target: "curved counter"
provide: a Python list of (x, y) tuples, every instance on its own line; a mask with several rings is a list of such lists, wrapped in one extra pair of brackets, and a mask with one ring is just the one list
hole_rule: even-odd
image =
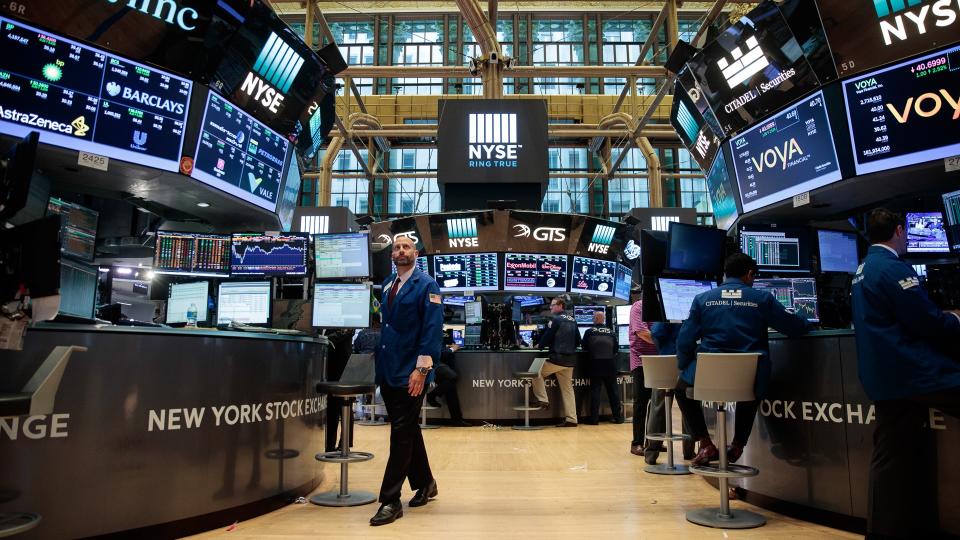
[(139, 529), (137, 536), (160, 535), (170, 537), (187, 531), (213, 528), (269, 510), (313, 489), (322, 480), (322, 469), (312, 456), (322, 448), (321, 412), (326, 404), (315, 392), (315, 383), (322, 379), (326, 346), (314, 338), (208, 330), (44, 324), (28, 330), (22, 351), (0, 351), (0, 392), (18, 392), (55, 345), (84, 345), (89, 351), (74, 354), (65, 369), (51, 416), (0, 417), (0, 511), (41, 513), (42, 524), (22, 538), (62, 538), (109, 534)]

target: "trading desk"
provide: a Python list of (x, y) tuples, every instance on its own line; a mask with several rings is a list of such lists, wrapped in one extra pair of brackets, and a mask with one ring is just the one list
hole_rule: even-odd
[[(51, 416), (0, 418), (0, 511), (41, 513), (41, 524), (22, 538), (73, 538), (127, 531), (131, 534), (172, 537), (182, 533), (219, 527), (271, 510), (315, 488), (322, 479), (322, 468), (313, 455), (322, 449), (321, 411), (326, 403), (316, 395), (315, 384), (322, 379), (326, 346), (315, 338), (203, 330), (41, 324), (27, 331), (23, 351), (0, 351), (0, 392), (18, 392), (55, 345), (81, 345), (89, 351), (74, 354), (66, 367)], [(158, 533), (158, 524), (174, 525)]]

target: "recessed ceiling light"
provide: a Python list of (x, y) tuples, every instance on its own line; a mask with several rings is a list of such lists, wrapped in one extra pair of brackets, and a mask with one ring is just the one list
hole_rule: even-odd
[(210, 206), (210, 204), (205, 202), (199, 202), (198, 201), (197, 206), (202, 208), (206, 208)]

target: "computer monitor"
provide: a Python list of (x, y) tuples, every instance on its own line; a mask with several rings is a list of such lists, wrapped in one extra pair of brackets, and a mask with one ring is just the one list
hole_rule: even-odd
[(543, 296), (514, 296), (513, 298), (514, 302), (519, 302), (521, 307), (530, 307), (542, 305), (545, 303)]
[(65, 255), (86, 261), (94, 261), (98, 219), (99, 213), (77, 204), (65, 201), (55, 197), (51, 197), (48, 202), (47, 209), (49, 215), (61, 215), (61, 252)]
[(537, 325), (529, 324), (531, 325), (519, 325), (519, 331), (521, 340), (532, 347), (537, 345), (534, 341), (533, 336), (534, 332), (540, 331)]
[(483, 320), (482, 301), (471, 301), (464, 304), (465, 310), (465, 323), (469, 325), (472, 324), (481, 324)]
[(801, 278), (759, 279), (754, 280), (753, 288), (770, 292), (784, 307), (811, 322), (819, 322), (819, 316), (817, 296), (816, 279), (812, 277), (805, 277)]
[(595, 305), (574, 306), (574, 316), (575, 320), (578, 325), (586, 325), (588, 326), (593, 325), (593, 316), (596, 311), (603, 312), (605, 311), (605, 306)]
[(504, 291), (541, 292), (566, 292), (567, 286), (568, 261), (566, 255), (513, 253), (507, 253), (505, 257), (504, 272)]
[(9, 229), (0, 228), (0, 301), (12, 300), (23, 285), (29, 290), (32, 297), (54, 296), (60, 288), (60, 218), (53, 216), (49, 216)]
[[(415, 264), (416, 268), (422, 272), (431, 275), (429, 267), (428, 260), (427, 256), (420, 256), (416, 258)], [(395, 264), (393, 263), (391, 258), (391, 273), (397, 273), (397, 269)]]
[(857, 234), (850, 232), (823, 230), (818, 230), (818, 241), (821, 272), (833, 272), (856, 273), (859, 262), (857, 244)]
[(98, 283), (99, 279), (97, 268), (83, 263), (62, 259), (60, 265), (60, 299), (59, 314), (88, 319), (94, 319)]
[(231, 276), (305, 276), (307, 272), (309, 233), (289, 233), (274, 235), (259, 233), (233, 234), (231, 240)]
[(670, 222), (669, 226), (667, 256), (667, 268), (673, 271), (703, 274), (721, 274), (723, 265), (723, 255), (726, 238), (726, 232), (721, 229), (674, 222)]
[(620, 305), (615, 307), (615, 311), (616, 323), (619, 325), (629, 325), (632, 306), (630, 303), (626, 305)]
[(442, 291), (446, 292), (463, 291), (491, 291), (499, 289), (497, 253), (479, 253), (477, 254), (459, 254), (433, 255), (434, 276)]
[(315, 235), (315, 260), (316, 264), (315, 275), (317, 279), (336, 279), (369, 277), (370, 272), (369, 238), (367, 234), (359, 233), (345, 233), (343, 234), (321, 234)]
[(631, 267), (618, 263), (617, 268), (617, 273), (614, 296), (625, 301), (629, 301), (631, 289), (633, 284), (632, 281), (633, 271)]
[(927, 254), (948, 253), (950, 249), (946, 234), (943, 214), (939, 212), (913, 212), (906, 215), (908, 237), (907, 242), (907, 254)]
[(153, 269), (154, 273), (196, 276), (228, 276), (230, 272), (230, 235), (225, 235), (164, 231), (157, 231)]
[(740, 245), (741, 251), (751, 257), (757, 262), (759, 269), (777, 273), (784, 273), (809, 272), (810, 260), (809, 234), (806, 229), (795, 227), (781, 227), (750, 225), (745, 225), (740, 227)]
[(443, 298), (443, 302), (445, 305), (462, 306), (469, 302), (473, 302), (476, 298), (473, 296), (447, 296)]
[(255, 281), (253, 282), (224, 282), (219, 285), (217, 309), (217, 325), (227, 325), (233, 322), (249, 325), (269, 325), (271, 310), (271, 283), (267, 281)]
[(576, 256), (575, 256), (571, 270), (571, 292), (576, 292), (606, 297), (613, 296), (614, 291), (617, 262)]
[(312, 326), (327, 328), (367, 328), (370, 322), (371, 288), (369, 284), (319, 283), (315, 283), (314, 290)]
[(630, 345), (629, 336), (629, 325), (617, 325), (618, 344), (621, 349), (628, 349)]
[(473, 348), (478, 348), (481, 343), (482, 325), (466, 325), (464, 332), (464, 347)]
[(942, 194), (944, 205), (946, 226), (951, 248), (956, 252), (960, 252), (960, 190)]
[(166, 313), (166, 324), (186, 323), (188, 310), (194, 305), (197, 310), (197, 321), (202, 322), (207, 321), (208, 315), (209, 282), (205, 281), (174, 283), (170, 285)]
[(444, 324), (443, 329), (445, 331), (449, 330), (451, 334), (452, 342), (462, 347), (464, 346), (464, 333), (465, 327), (464, 325)]
[(660, 296), (664, 312), (665, 319), (669, 321), (683, 321), (688, 317), (693, 300), (699, 294), (711, 290), (717, 286), (714, 282), (698, 280), (659, 278)]

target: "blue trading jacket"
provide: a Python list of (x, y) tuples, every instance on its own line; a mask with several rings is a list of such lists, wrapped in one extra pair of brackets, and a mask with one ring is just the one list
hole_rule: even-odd
[(692, 303), (689, 318), (682, 324), (677, 341), (678, 362), (682, 379), (689, 384), (695, 384), (697, 352), (714, 353), (741, 353), (754, 352), (761, 353), (758, 363), (755, 393), (758, 399), (765, 397), (772, 369), (769, 355), (768, 326), (792, 337), (807, 333), (811, 327), (805, 319), (790, 313), (768, 292), (756, 290), (744, 284), (741, 280), (727, 278), (721, 286), (696, 296)]
[(659, 355), (673, 355), (677, 354), (677, 339), (681, 325), (676, 323), (662, 322), (652, 323), (650, 328), (651, 334)]
[(950, 313), (943, 312), (929, 299), (912, 267), (902, 261), (892, 252), (883, 247), (875, 245), (869, 248), (868, 255), (858, 269), (852, 288), (852, 308), (858, 355), (859, 377), (868, 396), (874, 400), (889, 400), (960, 386), (960, 363), (947, 353), (952, 349), (956, 355), (957, 339), (960, 335), (960, 319)]
[[(392, 302), (388, 301), (389, 292), (397, 275), (393, 274), (383, 284), (381, 308), (383, 319), (379, 348), (376, 355), (376, 384), (397, 387), (407, 386), (409, 377), (416, 367), (417, 357), (422, 354), (431, 356), (435, 366), (439, 362), (443, 338), (442, 329), (443, 317), (440, 291), (435, 279), (415, 268), (407, 283), (403, 285)], [(434, 372), (430, 371), (427, 384), (432, 380)]]

